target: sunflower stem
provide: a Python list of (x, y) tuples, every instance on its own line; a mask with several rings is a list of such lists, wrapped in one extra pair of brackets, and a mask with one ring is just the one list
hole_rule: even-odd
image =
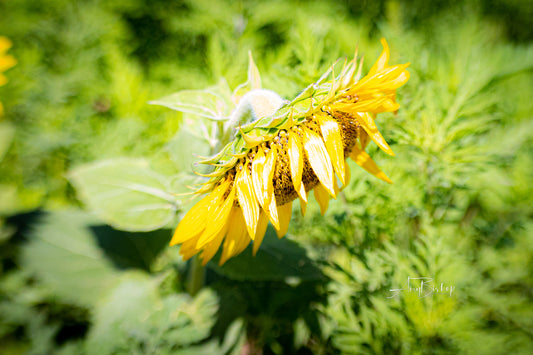
[(203, 287), (205, 279), (205, 269), (202, 265), (201, 261), (196, 254), (191, 261), (191, 263), (188, 275), (187, 284), (187, 292), (193, 296), (197, 294), (199, 290)]

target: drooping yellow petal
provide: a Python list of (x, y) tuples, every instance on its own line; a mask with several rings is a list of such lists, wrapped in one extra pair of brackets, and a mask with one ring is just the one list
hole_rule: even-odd
[(276, 194), (272, 194), (269, 205), (264, 210), (275, 229), (280, 229), (280, 224), (278, 208), (275, 195)]
[(333, 185), (333, 168), (330, 159), (323, 141), (319, 135), (313, 131), (304, 127), (303, 132), (303, 138), (304, 148), (311, 166), (320, 181), (332, 197), (336, 198)]
[(223, 251), (218, 265), (223, 265), (228, 259), (242, 252), (247, 247), (250, 242), (250, 237), (249, 237), (245, 221), (242, 213), (238, 207), (234, 207), (230, 217), (229, 224), (230, 228), (228, 230), (223, 246)]
[(369, 76), (373, 76), (374, 75), (378, 72), (384, 69), (387, 65), (389, 60), (390, 54), (389, 46), (384, 38), (382, 38), (381, 41), (382, 47), (383, 45), (383, 50), (380, 56), (370, 70), (367, 75)]
[(243, 214), (250, 237), (255, 235), (260, 209), (253, 190), (253, 183), (248, 170), (249, 165), (248, 161), (244, 166), (238, 166), (235, 182), (237, 193), (237, 198)]
[(189, 259), (196, 254), (197, 254), (200, 249), (196, 248), (196, 240), (194, 239), (190, 239), (186, 241), (181, 245), (179, 253), (180, 253), (185, 261)]
[(176, 229), (170, 242), (170, 246), (182, 243), (190, 239), (198, 236), (205, 228), (208, 212), (207, 206), (212, 201), (212, 195), (206, 196), (190, 209), (183, 218)]
[(280, 228), (275, 230), (279, 239), (286, 235), (289, 225), (292, 213), (292, 201), (280, 207), (279, 206), (280, 222)]
[(261, 207), (264, 207), (267, 193), (263, 179), (263, 170), (266, 158), (262, 149), (258, 147), (258, 150), (253, 160), (252, 165), (252, 179), (254, 191), (258, 201)]
[(206, 226), (206, 222), (209, 218), (210, 214), (214, 212), (219, 204), (231, 181), (227, 180), (219, 184), (209, 195), (205, 197), (189, 210), (179, 224), (170, 242), (170, 246), (185, 242), (187, 240), (196, 237), (204, 231)]
[(356, 147), (355, 146), (349, 156), (360, 166), (373, 175), (382, 180), (388, 183), (393, 183), (387, 176), (377, 165), (366, 152)]
[(274, 194), (273, 185), (272, 179), (275, 171), (275, 167), (277, 156), (277, 148), (275, 144), (271, 144), (270, 149), (267, 153), (265, 163), (263, 169), (263, 190), (266, 190), (265, 206), (269, 206), (271, 198)]
[(341, 134), (338, 122), (334, 118), (327, 114), (322, 114), (317, 116), (320, 123), (321, 132), (325, 143), (326, 148), (333, 165), (335, 172), (343, 184), (345, 184), (344, 155), (344, 148)]
[(197, 244), (197, 248), (203, 248), (205, 245), (213, 240), (227, 224), (230, 213), (235, 200), (236, 190), (234, 186), (227, 197), (222, 203), (218, 204), (217, 208), (209, 215), (206, 227), (205, 229), (199, 238)]
[(290, 168), (291, 176), (292, 181), (296, 192), (297, 192), (301, 199), (307, 201), (307, 196), (304, 187), (302, 183), (303, 163), (303, 154), (300, 139), (297, 133), (289, 129), (288, 136), (288, 152)]
[(351, 171), (349, 166), (346, 160), (344, 163), (345, 164), (346, 178), (346, 182), (341, 189), (341, 191), (350, 183), (351, 177)]
[(268, 218), (265, 213), (261, 213), (259, 219), (256, 236), (253, 242), (253, 255), (255, 256), (263, 240), (268, 224)]
[(301, 212), (302, 216), (305, 216), (306, 212), (307, 202), (308, 204), (307, 200), (302, 200), (304, 199), (300, 198), (300, 204)]
[(368, 134), (364, 129), (361, 129), (357, 132), (359, 132), (359, 140), (361, 147), (362, 150), (365, 150), (367, 146), (370, 141), (370, 138)]
[(279, 230), (279, 218), (273, 184), (273, 177), (275, 170), (275, 166), (277, 158), (277, 148), (275, 144), (271, 144), (269, 152), (267, 153), (266, 160), (263, 171), (263, 177), (264, 189), (266, 190), (266, 194), (265, 204), (263, 208), (268, 217), (275, 228)]
[(223, 239), (227, 232), (229, 227), (227, 222), (223, 227), (207, 245), (205, 246), (201, 255), (202, 261), (202, 265), (205, 266), (214, 256), (217, 252), (220, 246)]
[(324, 215), (327, 210), (330, 196), (328, 195), (328, 191), (326, 190), (322, 184), (319, 184), (313, 189), (315, 198), (319, 204), (321, 210), (321, 214)]
[(386, 153), (394, 157), (394, 153), (381, 134), (378, 129), (372, 117), (367, 111), (363, 113), (358, 113), (359, 122), (365, 131), (368, 135), (378, 146), (380, 148)]

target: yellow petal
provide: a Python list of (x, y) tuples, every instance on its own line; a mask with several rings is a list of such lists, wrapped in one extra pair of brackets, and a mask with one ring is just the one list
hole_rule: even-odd
[(197, 248), (203, 248), (207, 244), (213, 240), (227, 225), (228, 219), (235, 200), (235, 195), (236, 189), (232, 188), (227, 198), (221, 203), (217, 205), (215, 210), (209, 215), (206, 227), (205, 229), (199, 238), (197, 244)]
[(278, 208), (275, 195), (273, 194), (272, 194), (269, 205), (264, 210), (275, 229), (280, 229), (280, 224)]
[(356, 147), (354, 147), (350, 155), (351, 158), (360, 166), (373, 175), (382, 180), (388, 183), (392, 183), (385, 173), (383, 173), (377, 165), (366, 152)]
[(0, 36), (0, 54), (4, 53), (5, 52), (12, 46), (12, 42), (6, 37), (2, 36)]
[(248, 245), (250, 241), (246, 226), (246, 223), (240, 208), (234, 207), (228, 223), (230, 227), (228, 230), (226, 237), (224, 241), (223, 250), (219, 263), (219, 265), (223, 265), (228, 259), (242, 252)]
[(223, 227), (215, 236), (212, 241), (211, 241), (205, 246), (201, 255), (202, 261), (202, 265), (206, 265), (214, 256), (217, 252), (223, 239), (227, 232), (230, 223), (226, 223)]
[(332, 164), (335, 172), (343, 184), (345, 184), (344, 155), (344, 148), (341, 134), (339, 126), (335, 119), (327, 114), (317, 116), (319, 120), (321, 131), (329, 157), (331, 158)]
[(370, 140), (370, 138), (367, 132), (363, 129), (364, 130), (359, 130), (359, 140), (361, 145), (361, 149), (364, 150), (365, 150)]
[(300, 139), (297, 133), (289, 129), (288, 136), (288, 150), (291, 178), (295, 189), (299, 196), (307, 202), (307, 196), (304, 188), (302, 183), (303, 163), (303, 154)]
[(324, 215), (327, 210), (329, 202), (329, 198), (328, 191), (324, 188), (322, 184), (319, 184), (313, 189), (315, 198), (319, 204), (321, 210), (321, 214)]
[(257, 231), (254, 242), (253, 243), (253, 255), (255, 256), (263, 240), (268, 224), (268, 218), (265, 213), (261, 213), (259, 219), (257, 230)]
[(275, 144), (271, 144), (269, 152), (267, 153), (265, 163), (263, 169), (263, 190), (266, 191), (266, 197), (264, 202), (266, 207), (270, 204), (270, 200), (274, 193), (273, 186), (273, 176), (275, 171), (275, 167), (277, 155), (277, 148)]
[(394, 153), (381, 134), (375, 124), (374, 120), (371, 115), (367, 112), (363, 113), (358, 113), (360, 123), (364, 130), (368, 135), (378, 146), (380, 148), (386, 153), (394, 157)]
[(7, 77), (0, 73), (0, 86), (2, 86), (7, 83), (8, 79), (7, 81)]
[(275, 144), (271, 144), (269, 152), (267, 153), (266, 160), (263, 171), (263, 182), (266, 193), (265, 205), (262, 207), (273, 225), (277, 229), (279, 229), (279, 220), (275, 195), (273, 185), (273, 176), (274, 174), (277, 155), (277, 148)]
[(179, 254), (180, 253), (185, 261), (189, 259), (196, 254), (197, 254), (200, 249), (196, 248), (196, 241), (195, 239), (191, 239), (186, 241), (181, 245)]
[(188, 211), (181, 221), (176, 229), (170, 242), (170, 246), (182, 243), (201, 234), (205, 228), (208, 214), (208, 210), (207, 206), (211, 203), (212, 196), (208, 195), (201, 200)]
[(310, 165), (320, 181), (326, 188), (333, 198), (336, 198), (333, 185), (333, 170), (331, 162), (322, 138), (316, 133), (309, 129), (303, 128), (304, 146)]
[(305, 216), (307, 204), (307, 200), (302, 200), (304, 199), (300, 198), (300, 204), (301, 212), (302, 216)]
[(279, 206), (280, 220), (280, 228), (275, 230), (279, 239), (286, 235), (289, 225), (291, 217), (292, 211), (292, 201), (280, 207)]
[(259, 148), (253, 160), (252, 167), (252, 179), (254, 191), (258, 201), (261, 206), (264, 207), (267, 193), (263, 179), (263, 170), (266, 159), (263, 150)]
[(351, 177), (351, 171), (347, 162), (345, 160), (344, 164), (345, 162), (346, 179), (346, 184), (342, 187), (341, 191), (342, 190), (350, 183)]
[(0, 56), (0, 72), (2, 72), (16, 65), (17, 62), (13, 56), (7, 55), (3, 55), (5, 56)]
[(253, 190), (253, 183), (248, 170), (249, 165), (248, 161), (244, 166), (239, 166), (235, 180), (238, 201), (243, 213), (250, 236), (254, 236), (256, 230), (260, 209)]
[(383, 45), (383, 50), (380, 56), (370, 70), (367, 75), (369, 76), (373, 76), (374, 75), (378, 72), (382, 70), (387, 66), (390, 55), (390, 52), (389, 47), (385, 39), (383, 37), (381, 40), (382, 47)]

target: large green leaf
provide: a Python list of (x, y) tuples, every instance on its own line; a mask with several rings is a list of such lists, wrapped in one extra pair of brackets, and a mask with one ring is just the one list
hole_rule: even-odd
[(82, 166), (71, 171), (69, 175), (71, 181), (78, 191), (82, 201), (100, 217), (115, 228), (131, 231), (149, 231), (163, 227), (174, 217), (177, 209), (177, 198), (170, 193), (167, 179), (150, 169), (147, 161), (123, 158), (102, 161)]
[(84, 305), (92, 305), (118, 281), (118, 274), (98, 246), (89, 226), (98, 221), (86, 213), (77, 211), (65, 211), (45, 215), (35, 227), (29, 238), (29, 242), (22, 248), (22, 267), (35, 274), (40, 281), (49, 289), (50, 293), (67, 302)]

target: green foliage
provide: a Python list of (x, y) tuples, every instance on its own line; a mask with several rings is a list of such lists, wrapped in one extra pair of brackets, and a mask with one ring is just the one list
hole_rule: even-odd
[(152, 171), (146, 161), (129, 159), (110, 159), (75, 169), (70, 172), (72, 182), (79, 192), (81, 199), (105, 221), (114, 227), (125, 230), (146, 231), (157, 229), (163, 227), (174, 217), (177, 207), (177, 198), (171, 194), (168, 179)]
[[(533, 100), (533, 51), (529, 3), (473, 0), (456, 3), (394, 0), (370, 2), (225, 1), (113, 1), (18, 0), (0, 2), (0, 35), (10, 37), (18, 64), (5, 73), (10, 82), (0, 88), (0, 100), (6, 109), (0, 127), (0, 349), (7, 354), (87, 354), (100, 353), (237, 354), (243, 351), (271, 353), (392, 353), (527, 354), (533, 346), (533, 220)], [(278, 241), (270, 229), (256, 258), (249, 249), (220, 268), (215, 260), (206, 267), (205, 288), (193, 297), (184, 292), (187, 274), (193, 266), (178, 255), (179, 247), (166, 248), (172, 228), (191, 205), (190, 187), (204, 180), (192, 174), (199, 156), (209, 156), (215, 150), (220, 116), (227, 116), (231, 92), (247, 78), (248, 51), (252, 51), (264, 86), (291, 100), (316, 79), (339, 57), (351, 57), (358, 46), (366, 71), (379, 53), (381, 35), (391, 44), (391, 62), (410, 62), (410, 81), (398, 91), (399, 113), (378, 116), (376, 123), (396, 154), (394, 158), (381, 153), (372, 142), (367, 150), (395, 185), (383, 184), (350, 162), (352, 181), (322, 217), (316, 202), (310, 201), (305, 219), (295, 205), (289, 236)], [(435, 292), (420, 299), (420, 277), (433, 278), (433, 287), (454, 287), (453, 292)], [(187, 112), (180, 114), (147, 102), (181, 90), (193, 90), (154, 103)], [(201, 102), (209, 111), (190, 105)]]

